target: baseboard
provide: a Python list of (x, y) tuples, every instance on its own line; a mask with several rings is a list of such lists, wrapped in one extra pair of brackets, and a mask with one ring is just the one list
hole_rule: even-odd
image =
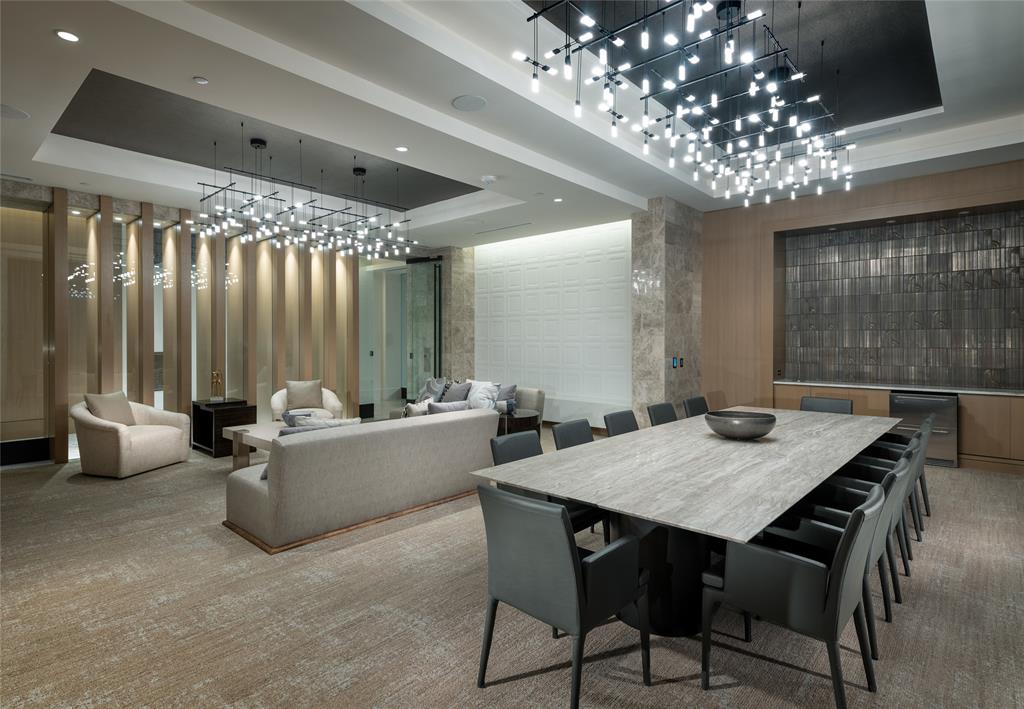
[(396, 512), (376, 517), (351, 525), (278, 546), (271, 546), (251, 533), (227, 520), (223, 520), (223, 525), (268, 554), (272, 555), (376, 524), (460, 499), (476, 494), (475, 490), (468, 491)]
[(1024, 461), (975, 455), (967, 455), (962, 453), (958, 455), (960, 467), (966, 467), (999, 472), (1015, 473), (1024, 474)]

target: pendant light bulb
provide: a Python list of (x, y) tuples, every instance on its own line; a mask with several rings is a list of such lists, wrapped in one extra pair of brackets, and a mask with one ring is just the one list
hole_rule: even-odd
[(531, 90), (534, 94), (539, 93), (540, 84), (539, 83), (539, 77), (535, 71), (531, 80)]
[(574, 117), (578, 119), (582, 117), (582, 108), (581, 101), (577, 100), (574, 106)]
[(641, 34), (641, 48), (645, 50), (649, 49), (649, 34), (645, 26)]

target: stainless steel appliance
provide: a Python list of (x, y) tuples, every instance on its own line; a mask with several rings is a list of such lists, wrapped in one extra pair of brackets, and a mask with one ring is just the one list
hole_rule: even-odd
[(958, 467), (958, 394), (941, 394), (907, 391), (892, 391), (890, 395), (890, 416), (901, 418), (901, 422), (894, 427), (893, 431), (911, 436), (929, 414), (934, 414), (935, 418), (927, 452), (927, 460), (929, 464)]

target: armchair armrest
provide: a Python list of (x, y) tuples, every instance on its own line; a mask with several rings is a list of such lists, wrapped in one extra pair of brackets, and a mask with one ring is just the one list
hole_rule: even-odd
[(76, 428), (82, 428), (89, 429), (95, 432), (111, 434), (116, 438), (122, 431), (126, 431), (128, 427), (124, 424), (103, 419), (96, 416), (90, 412), (86, 406), (82, 405), (80, 406), (76, 405), (71, 408), (70, 413), (71, 418), (75, 421)]
[(605, 618), (616, 613), (636, 598), (639, 586), (639, 540), (631, 535), (620, 538), (596, 552), (580, 559), (587, 602), (587, 614), (592, 618)]
[(898, 458), (894, 459), (882, 458), (875, 455), (860, 453), (854, 459), (855, 462), (885, 470), (886, 472), (892, 469), (898, 461)]
[(909, 436), (902, 434), (893, 432), (889, 432), (879, 437), (878, 442), (883, 442), (901, 444), (905, 446), (909, 444), (913, 436)]
[(171, 426), (188, 432), (190, 424), (190, 417), (184, 414), (160, 409), (147, 405), (134, 402), (130, 402), (133, 414), (138, 424)]
[[(767, 545), (782, 551), (787, 551), (803, 556), (795, 547), (787, 547), (786, 542), (796, 542), (802, 545), (812, 546), (819, 550), (825, 550), (830, 559), (838, 545), (844, 531), (842, 527), (818, 520), (803, 517), (795, 528), (779, 527), (772, 526), (765, 529), (764, 534)], [(814, 552), (810, 558), (814, 558), (820, 561), (820, 552)]]
[(818, 561), (792, 553), (753, 543), (743, 544), (730, 541), (727, 546), (724, 585), (724, 600), (742, 609), (759, 615), (773, 622), (788, 624), (800, 619), (821, 614), (825, 610), (828, 575), (828, 566)]
[(901, 456), (907, 447), (899, 444), (892, 444), (875, 442), (860, 452), (861, 454), (893, 462), (898, 461)]
[(842, 487), (855, 489), (868, 494), (874, 487), (880, 483), (874, 481), (859, 479), (854, 477), (850, 477), (837, 474), (827, 480), (826, 483)]
[(856, 458), (842, 467), (839, 472), (842, 476), (864, 480), (874, 483), (880, 483), (892, 468), (873, 465)]

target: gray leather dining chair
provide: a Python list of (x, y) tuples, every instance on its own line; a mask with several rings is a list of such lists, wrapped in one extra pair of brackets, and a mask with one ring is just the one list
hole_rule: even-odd
[[(608, 513), (599, 508), (499, 483), (498, 488), (526, 497), (562, 505), (568, 512), (573, 531), (578, 532), (593, 527), (598, 523), (602, 523), (605, 544), (610, 543), (610, 527), (608, 521)], [(530, 430), (491, 438), (490, 443), (493, 461), (495, 466), (541, 455), (543, 453), (538, 432)]]
[(802, 396), (800, 404), (800, 411), (845, 414), (853, 414), (853, 400), (836, 398), (812, 396)]
[[(898, 450), (900, 446), (905, 446), (913, 436), (919, 437), (927, 430), (929, 437), (934, 424), (935, 414), (930, 414), (922, 423), (921, 428), (911, 436), (892, 432), (883, 435), (874, 445)], [(923, 504), (923, 510), (926, 517), (932, 515), (925, 470), (923, 465), (918, 479), (918, 483)]]
[(646, 581), (639, 569), (639, 543), (636, 537), (624, 536), (595, 553), (576, 547), (566, 510), (560, 505), (529, 499), (481, 484), (478, 489), (484, 520), (488, 557), (488, 590), (483, 638), (477, 681), (478, 688), (484, 687), (498, 604), (505, 603), (547, 624), (561, 629), (572, 638), (572, 677), (570, 707), (578, 708), (585, 642), (588, 633), (625, 609), (635, 611), (639, 620), (643, 683), (650, 686), (650, 651)]
[(639, 430), (639, 426), (634, 413), (632, 410), (624, 410), (604, 415), (604, 421), (608, 436), (611, 437)]
[[(863, 576), (885, 498), (880, 487), (875, 487), (861, 504), (852, 511), (832, 558), (827, 563), (753, 542), (746, 544), (728, 542), (723, 576), (704, 573), (701, 686), (706, 690), (710, 685), (711, 622), (718, 606), (726, 604), (754, 614), (764, 620), (824, 642), (828, 652), (836, 707), (846, 709), (846, 700), (838, 640), (850, 619), (854, 619), (869, 690), (877, 691), (862, 602)], [(832, 526), (814, 522), (823, 527)]]
[(695, 396), (683, 400), (683, 408), (686, 418), (705, 414), (709, 412), (709, 408), (705, 397), (701, 396)]
[(589, 421), (586, 419), (577, 419), (555, 424), (552, 428), (552, 432), (556, 449), (559, 450), (594, 441), (593, 434)]
[(652, 426), (660, 425), (678, 420), (674, 405), (670, 402), (663, 402), (647, 406), (648, 415)]

